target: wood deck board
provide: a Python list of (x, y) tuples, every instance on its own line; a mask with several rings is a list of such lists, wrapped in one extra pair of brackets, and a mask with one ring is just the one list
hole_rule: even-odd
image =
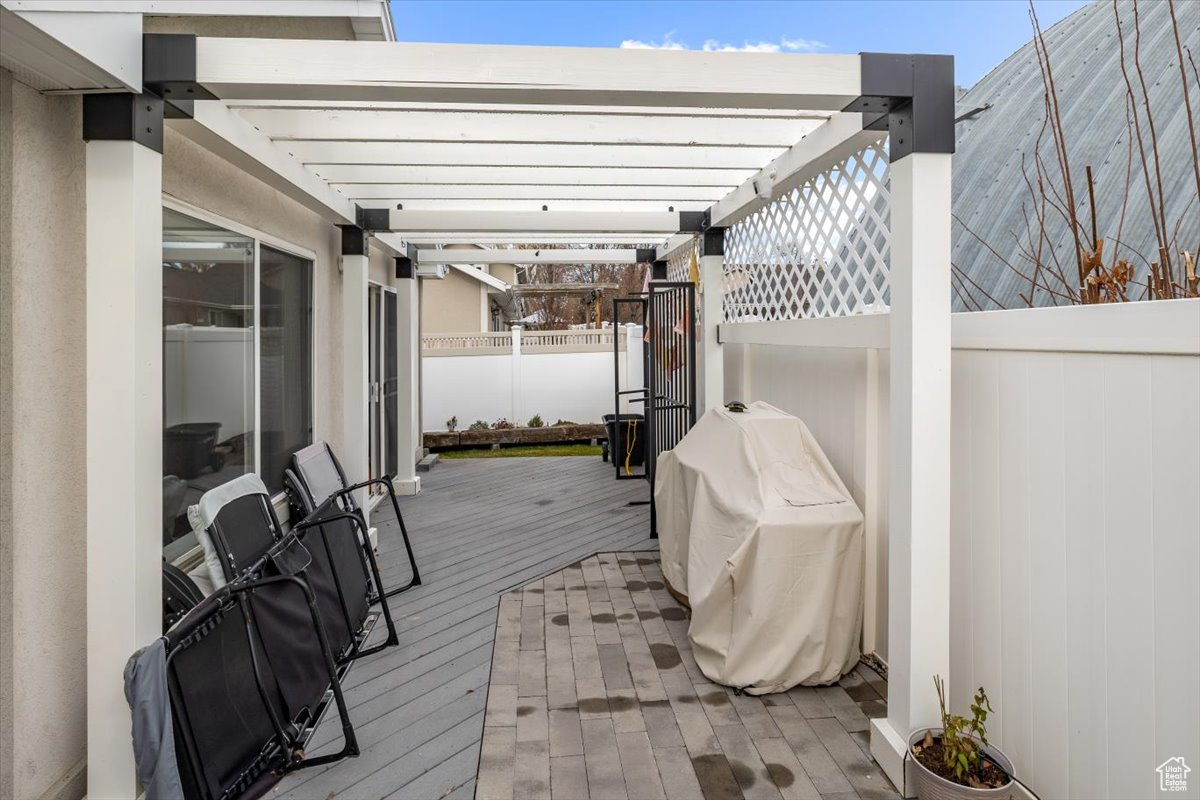
[[(483, 736), (484, 712), (500, 594), (599, 552), (651, 548), (647, 505), (627, 505), (650, 497), (645, 481), (614, 481), (612, 466), (595, 458), (478, 459), (445, 461), (424, 477), (421, 495), (399, 499), (424, 584), (390, 600), (402, 644), (359, 662), (351, 672), (345, 688), (363, 755), (329, 767), (306, 770), (287, 777), (271, 794), (289, 800), (423, 795), (472, 797)], [(380, 567), (387, 585), (408, 581), (407, 560), (389, 502), (377, 505), (371, 523), (379, 529)], [(327, 720), (315, 734), (311, 753), (341, 746), (337, 720)]]

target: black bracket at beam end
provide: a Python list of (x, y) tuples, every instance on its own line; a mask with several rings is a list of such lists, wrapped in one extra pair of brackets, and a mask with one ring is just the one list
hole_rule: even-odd
[(186, 113), (190, 116), (190, 101), (218, 99), (214, 94), (197, 81), (197, 38), (195, 34), (179, 34), (151, 33), (143, 35), (143, 85), (145, 89), (158, 95), (171, 105), (182, 104), (188, 106)]
[(863, 129), (889, 132), (889, 160), (893, 162), (912, 153), (953, 153), (955, 148), (954, 109), (954, 56), (881, 53), (861, 53), (860, 58), (862, 95), (844, 108), (844, 112), (857, 112), (863, 114)]
[(704, 211), (685, 211), (679, 212), (679, 233), (698, 233), (702, 232), (709, 227), (710, 217), (709, 209)]
[(371, 231), (390, 231), (390, 210), (385, 208), (370, 208), (366, 209), (356, 205), (356, 222), (358, 227)]
[(664, 260), (654, 260), (651, 265), (651, 280), (663, 281), (667, 279), (668, 262)]
[(369, 231), (354, 225), (341, 225), (341, 255), (346, 256), (364, 256), (369, 254)]
[(650, 263), (656, 260), (656, 248), (636, 248), (636, 263)]

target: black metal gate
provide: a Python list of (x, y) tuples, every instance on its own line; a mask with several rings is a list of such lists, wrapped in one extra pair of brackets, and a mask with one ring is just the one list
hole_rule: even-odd
[(646, 479), (645, 467), (647, 451), (646, 446), (647, 441), (644, 415), (631, 411), (625, 413), (621, 411), (624, 399), (631, 405), (641, 405), (644, 412), (646, 406), (647, 390), (646, 373), (647, 361), (643, 358), (643, 378), (641, 388), (623, 388), (620, 364), (622, 318), (637, 320), (645, 331), (648, 301), (646, 296), (613, 298), (614, 405), (612, 414), (606, 416), (608, 454), (613, 463), (617, 480)]
[(651, 538), (657, 537), (653, 497), (657, 456), (675, 447), (696, 422), (697, 406), (695, 285), (690, 282), (650, 281), (647, 299), (646, 318), (647, 342), (644, 360), (646, 367), (646, 474), (651, 490)]

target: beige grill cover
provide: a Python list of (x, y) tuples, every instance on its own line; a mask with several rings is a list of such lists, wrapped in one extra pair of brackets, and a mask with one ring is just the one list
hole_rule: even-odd
[(676, 447), (658, 458), (655, 495), (663, 574), (674, 589), (688, 596), (692, 609), (690, 635), (697, 664), (710, 680), (758, 694), (782, 691), (798, 684), (815, 685), (833, 682), (857, 663), (863, 610), (863, 516), (803, 421), (763, 402), (755, 402), (742, 414), (719, 408), (706, 413)]

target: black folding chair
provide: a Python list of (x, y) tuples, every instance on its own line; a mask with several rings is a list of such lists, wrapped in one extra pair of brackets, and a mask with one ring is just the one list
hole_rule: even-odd
[(292, 468), (285, 471), (285, 488), (296, 510), (307, 522), (316, 517), (323, 517), (322, 525), (344, 515), (355, 517), (362, 529), (366, 548), (371, 549), (365, 533), (367, 526), (365, 516), (352, 494), (361, 489), (378, 485), (384, 488), (391, 502), (400, 530), (412, 574), (411, 580), (406, 584), (383, 591), (371, 602), (378, 602), (421, 584), (421, 579), (390, 475), (349, 485), (344, 472), (328, 444), (322, 441), (299, 450), (292, 456)]
[(194, 517), (202, 526), (219, 560), (227, 583), (261, 571), (267, 561), (295, 561), (296, 549), (282, 546), (289, 536), (294, 536), (304, 545), (305, 564), (274, 564), (275, 568), (294, 572), (304, 578), (313, 592), (336, 660), (340, 665), (399, 643), (391, 611), (385, 604), (381, 610), (388, 633), (386, 640), (366, 650), (363, 646), (378, 617), (369, 610), (382, 585), (373, 550), (362, 542), (367, 538), (366, 527), (361, 518), (350, 513), (330, 513), (317, 520), (296, 522), (287, 535), (283, 532), (266, 489), (257, 475), (244, 475), (204, 495), (195, 509)]
[[(244, 578), (219, 589), (194, 608), (166, 635), (166, 667), (177, 765), (186, 800), (247, 800), (261, 796), (284, 775), (297, 769), (329, 763), (360, 754), (315, 596), (304, 580), (291, 573)], [(339, 752), (306, 758), (303, 751), (313, 730), (331, 701), (338, 709), (344, 742)], [(296, 558), (298, 540), (292, 537), (280, 544)]]

